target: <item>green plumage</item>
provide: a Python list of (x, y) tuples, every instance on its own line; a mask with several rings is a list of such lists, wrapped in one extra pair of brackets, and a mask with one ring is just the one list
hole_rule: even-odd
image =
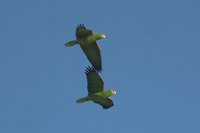
[(78, 99), (77, 102), (78, 103), (82, 103), (88, 101), (93, 101), (95, 103), (99, 104), (105, 109), (107, 109), (113, 106), (113, 102), (109, 97), (117, 93), (115, 92), (117, 91), (110, 89), (112, 90), (103, 90), (104, 83), (103, 81), (94, 68), (88, 67), (85, 71), (86, 77), (87, 75), (87, 79), (88, 85), (87, 83), (88, 92), (88, 96), (83, 98)]
[(64, 45), (67, 46), (72, 46), (76, 44), (80, 44), (80, 46), (86, 56), (94, 68), (99, 72), (102, 70), (102, 64), (101, 53), (99, 48), (96, 42), (96, 41), (106, 37), (105, 36), (104, 34), (95, 34), (91, 31), (93, 30), (86, 29), (84, 25), (82, 24), (81, 24), (77, 26), (76, 33), (76, 40), (72, 41), (69, 42)]

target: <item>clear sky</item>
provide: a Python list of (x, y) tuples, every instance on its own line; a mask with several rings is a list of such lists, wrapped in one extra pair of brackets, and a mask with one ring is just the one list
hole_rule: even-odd
[[(113, 0), (57, 0), (1, 0), (0, 5), (0, 133), (88, 133), (92, 132), (99, 133), (200, 133), (200, 23), (200, 0), (125, 0), (121, 1)], [(78, 45), (73, 47), (65, 47), (64, 43), (75, 39), (75, 27), (81, 23), (98, 33), (106, 33), (106, 38), (98, 42), (101, 49), (103, 65), (103, 71), (101, 75), (105, 83), (105, 88), (109, 89), (112, 88), (116, 89), (118, 95), (112, 96), (115, 106), (107, 110), (103, 110), (101, 106), (90, 102), (82, 104), (76, 104), (76, 100), (87, 95), (85, 69), (90, 64)]]

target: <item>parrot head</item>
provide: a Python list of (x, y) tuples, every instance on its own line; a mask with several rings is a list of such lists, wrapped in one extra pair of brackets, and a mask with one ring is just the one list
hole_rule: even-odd
[(101, 39), (106, 38), (106, 35), (101, 33), (100, 34), (96, 34), (96, 40), (100, 40)]

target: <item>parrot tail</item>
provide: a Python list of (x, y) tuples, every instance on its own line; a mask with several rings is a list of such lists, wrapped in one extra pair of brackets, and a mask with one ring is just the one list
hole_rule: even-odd
[(83, 97), (85, 98), (81, 98), (76, 101), (78, 103), (82, 103), (90, 100), (89, 99), (88, 97)]
[(65, 45), (66, 47), (73, 46), (79, 43), (75, 40), (65, 43)]

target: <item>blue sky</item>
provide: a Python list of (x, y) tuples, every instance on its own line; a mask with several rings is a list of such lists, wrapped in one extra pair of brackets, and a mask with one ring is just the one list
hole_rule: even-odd
[[(124, 1), (106, 0), (97, 1), (91, 0), (62, 0), (58, 1), (48, 0), (19, 0), (17, 1), (1, 0), (0, 5), (0, 65), (0, 133), (73, 133), (82, 132), (109, 133), (113, 132), (118, 133), (200, 133), (200, 62), (200, 37), (200, 19), (199, 15), (200, 11), (200, 1), (194, 0), (170, 0), (166, 1), (152, 0), (122, 0)], [(103, 65), (103, 71), (101, 76), (104, 80), (106, 89), (115, 88), (118, 94), (112, 97), (115, 106), (107, 110), (103, 110), (100, 106), (90, 102), (82, 104), (75, 103), (77, 99), (87, 95), (86, 86), (86, 77), (84, 73), (84, 68), (90, 65), (79, 46), (65, 48), (63, 43), (75, 39), (75, 27), (81, 23), (98, 33), (105, 33), (107, 38), (98, 42), (101, 49)]]

